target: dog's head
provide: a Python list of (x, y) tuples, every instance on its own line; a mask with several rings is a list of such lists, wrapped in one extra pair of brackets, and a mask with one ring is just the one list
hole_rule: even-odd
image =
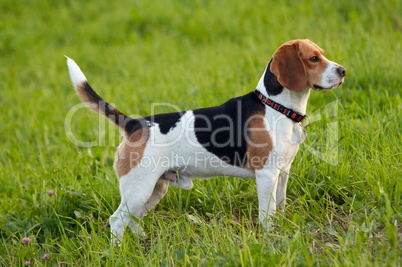
[(269, 70), (276, 75), (279, 83), (288, 89), (299, 93), (309, 87), (318, 90), (331, 89), (341, 85), (346, 75), (346, 69), (342, 66), (325, 58), (325, 51), (308, 39), (298, 40), (289, 41), (281, 45), (276, 51), (273, 56), (272, 62)]

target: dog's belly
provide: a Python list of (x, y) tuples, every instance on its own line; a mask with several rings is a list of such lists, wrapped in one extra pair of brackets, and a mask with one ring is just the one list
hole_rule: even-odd
[(243, 178), (248, 179), (255, 179), (255, 173), (249, 170), (231, 165), (219, 160), (220, 159), (216, 157), (213, 161), (205, 161), (201, 164), (190, 164), (186, 166), (183, 166), (182, 170), (183, 174), (191, 178), (207, 178), (215, 176), (227, 176)]
[(250, 179), (255, 179), (255, 174), (253, 171), (243, 168), (231, 165), (223, 161), (215, 155), (207, 151), (201, 147), (189, 149), (183, 149), (183, 144), (181, 144), (181, 149), (172, 149), (168, 157), (170, 158), (169, 162), (170, 166), (169, 170), (191, 178), (207, 178), (215, 176), (229, 176)]

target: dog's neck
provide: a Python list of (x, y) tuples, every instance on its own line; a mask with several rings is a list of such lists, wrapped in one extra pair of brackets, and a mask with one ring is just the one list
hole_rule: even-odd
[(305, 114), (307, 105), (308, 98), (310, 94), (310, 88), (306, 87), (304, 91), (298, 93), (290, 90), (284, 87), (279, 83), (275, 74), (270, 71), (271, 60), (262, 76), (259, 81), (256, 89), (274, 101), (288, 108), (303, 114)]

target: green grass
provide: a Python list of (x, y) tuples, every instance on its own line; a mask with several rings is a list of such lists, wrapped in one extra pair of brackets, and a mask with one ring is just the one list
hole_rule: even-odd
[[(21, 266), (27, 259), (35, 266), (67, 266), (72, 265), (95, 266), (191, 266), (263, 266), (274, 265), (297, 266), (332, 265), (343, 266), (398, 265), (402, 259), (402, 174), (401, 27), (401, 1), (368, 1), (333, 0), (325, 1), (109, 1), (21, 1), (1, 0), (0, 5), (0, 230), (0, 266)], [(140, 240), (130, 233), (126, 234), (121, 247), (112, 247), (109, 242), (108, 218), (119, 205), (118, 181), (112, 167), (115, 149), (119, 140), (119, 133), (108, 123), (99, 128), (97, 115), (85, 109), (80, 110), (72, 117), (72, 130), (76, 137), (86, 141), (106, 142), (91, 148), (78, 147), (68, 140), (63, 123), (70, 108), (80, 102), (71, 85), (63, 55), (68, 55), (79, 64), (95, 89), (106, 99), (128, 114), (150, 115), (152, 103), (169, 102), (184, 110), (220, 104), (230, 98), (244, 94), (254, 89), (272, 54), (281, 43), (295, 38), (309, 38), (325, 49), (327, 57), (345, 66), (348, 71), (345, 84), (331, 92), (312, 92), (309, 102), (308, 114), (320, 110), (323, 116), (309, 127), (309, 140), (301, 147), (292, 167), (288, 189), (288, 204), (284, 213), (278, 213), (274, 220), (274, 229), (266, 234), (257, 223), (257, 196), (254, 182), (228, 177), (218, 177), (208, 180), (196, 181), (193, 190), (183, 192), (171, 187), (164, 199), (144, 220), (144, 227), (150, 239)], [(323, 133), (331, 122), (337, 122), (339, 160), (335, 166), (311, 154), (309, 147), (317, 149), (328, 141)], [(324, 106), (338, 100), (336, 118), (325, 117)], [(32, 239), (31, 244), (21, 244), (24, 236)], [(157, 112), (171, 111), (166, 107), (156, 107)], [(49, 253), (50, 259), (42, 260), (43, 253)]]

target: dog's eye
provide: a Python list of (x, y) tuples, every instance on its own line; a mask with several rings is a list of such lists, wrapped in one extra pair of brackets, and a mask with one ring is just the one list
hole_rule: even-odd
[(310, 61), (313, 62), (319, 62), (319, 58), (315, 56), (314, 56), (310, 58)]

